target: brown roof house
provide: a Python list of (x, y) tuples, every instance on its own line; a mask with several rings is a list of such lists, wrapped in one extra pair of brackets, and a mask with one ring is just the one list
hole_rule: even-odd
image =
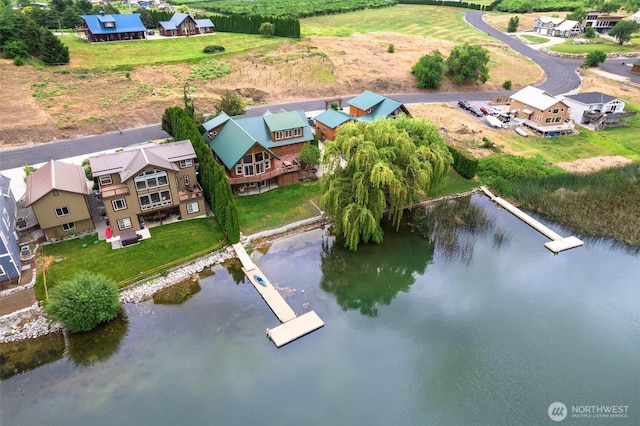
[(536, 131), (539, 135), (544, 137), (571, 134), (574, 132), (574, 125), (570, 115), (569, 106), (561, 100), (540, 89), (531, 86), (527, 86), (514, 94), (510, 96), (510, 111), (511, 116), (520, 121), (524, 125)]
[(177, 219), (192, 219), (206, 216), (203, 191), (197, 181), (196, 164), (196, 155), (190, 140), (186, 140), (163, 144), (150, 143), (140, 146), (133, 146), (116, 153), (101, 155), (89, 158), (92, 174), (97, 183), (111, 228), (113, 236), (119, 236), (125, 232), (129, 234), (144, 228), (145, 221), (162, 221), (171, 216)]
[(83, 167), (59, 161), (51, 160), (38, 169), (29, 174), (26, 184), (26, 199), (25, 206), (32, 208), (37, 220), (47, 239), (61, 238), (73, 234), (92, 231), (95, 229), (86, 197), (91, 193), (92, 182), (86, 178)]

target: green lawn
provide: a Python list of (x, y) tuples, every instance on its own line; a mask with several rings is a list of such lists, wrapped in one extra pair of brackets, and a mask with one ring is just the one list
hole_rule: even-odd
[(465, 179), (454, 170), (450, 169), (447, 179), (443, 185), (430, 195), (430, 197), (435, 198), (448, 195), (466, 192), (476, 188), (482, 185), (477, 181)]
[(635, 52), (640, 51), (640, 35), (637, 35), (632, 38), (630, 43), (623, 45), (618, 44), (617, 42), (602, 38), (597, 38), (597, 43), (589, 44), (577, 44), (571, 39), (567, 39), (565, 43), (549, 46), (548, 49), (555, 52), (564, 53), (570, 53), (574, 54), (589, 53), (598, 50), (608, 53), (619, 52)]
[[(271, 50), (290, 40), (276, 37), (268, 38), (258, 35), (220, 33), (209, 36), (185, 37), (170, 37), (154, 40), (145, 40), (125, 42), (103, 43), (89, 43), (72, 35), (62, 36), (62, 40), (69, 48), (72, 67), (94, 69), (114, 68), (126, 66), (158, 65), (176, 63), (193, 63), (209, 58), (216, 58), (245, 53), (249, 51), (255, 52)], [(219, 45), (225, 47), (225, 52), (213, 55), (203, 53), (204, 47), (210, 45)]]
[(413, 35), (418, 35), (446, 40), (456, 43), (478, 43), (492, 40), (488, 35), (467, 24), (464, 20), (464, 9), (447, 7), (441, 7), (414, 5), (397, 5), (393, 7), (378, 9), (370, 9), (342, 14), (331, 15), (308, 18), (301, 20), (301, 32), (303, 36), (318, 35), (322, 36), (345, 37), (355, 33), (384, 32), (392, 32)]
[[(592, 131), (576, 125), (579, 134), (575, 135), (546, 138), (533, 137), (523, 138), (514, 134), (507, 143), (510, 152), (519, 155), (530, 157), (539, 154), (552, 163), (565, 162), (592, 157), (620, 155), (636, 161), (640, 161), (640, 146), (637, 135), (640, 134), (640, 112), (635, 117), (631, 117), (625, 120), (631, 125), (622, 127), (613, 127), (597, 131)], [(627, 103), (624, 110), (631, 110), (640, 111), (640, 107)]]
[[(205, 218), (179, 222), (168, 225), (150, 228), (151, 238), (143, 240), (138, 244), (113, 251), (111, 244), (102, 241), (96, 244), (92, 243), (98, 238), (94, 235), (43, 246), (41, 254), (51, 257), (52, 261), (46, 270), (46, 282), (49, 289), (72, 276), (79, 270), (87, 270), (104, 275), (124, 286), (130, 284), (136, 279), (162, 272), (192, 257), (197, 257), (220, 247), (224, 243), (225, 237), (214, 218)], [(39, 299), (44, 298), (44, 284), (42, 274), (38, 274), (38, 280), (36, 286), (36, 294)]]
[(548, 42), (549, 40), (548, 38), (530, 35), (526, 34), (523, 34), (519, 36), (527, 40), (532, 43), (536, 44)]
[(248, 235), (261, 231), (276, 228), (303, 219), (318, 216), (320, 212), (317, 207), (321, 196), (321, 188), (318, 182), (284, 186), (261, 194), (237, 197), (236, 202), (239, 213), (239, 220), (242, 233)]

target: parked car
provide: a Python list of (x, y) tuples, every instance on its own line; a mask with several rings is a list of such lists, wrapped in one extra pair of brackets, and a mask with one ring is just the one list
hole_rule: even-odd
[(471, 106), (471, 105), (468, 101), (464, 100), (459, 100), (458, 103), (459, 106), (464, 109), (469, 110)]
[(505, 113), (503, 112), (495, 116), (498, 118), (498, 119), (505, 123), (509, 122), (511, 117), (509, 113)]
[(489, 107), (488, 108), (492, 115), (497, 115), (502, 113), (503, 111), (500, 109), (496, 107), (491, 107), (493, 106)]
[(474, 106), (470, 106), (468, 110), (473, 114), (478, 117), (482, 117), (484, 115), (480, 109)]
[(492, 115), (492, 112), (486, 106), (482, 106), (481, 108), (480, 106), (480, 111), (485, 115)]

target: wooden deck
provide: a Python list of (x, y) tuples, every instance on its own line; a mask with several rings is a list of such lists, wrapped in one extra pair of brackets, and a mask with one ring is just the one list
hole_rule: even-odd
[[(267, 335), (274, 343), (276, 347), (280, 347), (324, 326), (324, 323), (313, 310), (298, 317), (294, 311), (262, 272), (251, 260), (243, 246), (238, 243), (233, 246), (243, 266), (242, 270), (255, 288), (267, 303), (282, 324), (272, 329), (267, 329)], [(256, 276), (260, 276), (266, 285), (259, 284)]]
[(486, 188), (482, 185), (481, 189), (491, 200), (523, 221), (553, 241), (545, 243), (545, 247), (556, 254), (562, 251), (578, 247), (583, 245), (583, 242), (579, 239), (573, 236), (567, 237), (563, 237), (525, 213), (505, 200), (499, 197), (497, 197)]

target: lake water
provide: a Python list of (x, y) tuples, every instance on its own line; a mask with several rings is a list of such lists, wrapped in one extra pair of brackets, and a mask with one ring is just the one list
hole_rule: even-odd
[[(39, 367), (0, 382), (0, 425), (35, 425), (476, 425), (553, 424), (548, 415), (549, 404), (562, 401), (569, 412), (566, 424), (640, 424), (640, 256), (605, 243), (590, 243), (555, 256), (544, 248), (546, 238), (478, 195), (472, 201), (490, 213), (494, 224), (485, 234), (464, 238), (463, 250), (448, 251), (414, 234), (386, 232), (384, 244), (362, 246), (355, 254), (338, 247), (323, 229), (277, 241), (252, 257), (272, 282), (291, 289), (289, 303), (298, 314), (312, 308), (325, 322), (325, 327), (279, 349), (265, 337), (265, 330), (279, 323), (257, 292), (232, 268), (214, 267), (214, 274), (182, 288), (190, 296), (181, 304), (155, 304), (151, 302), (126, 307), (126, 317), (100, 333), (72, 339)], [(617, 407), (619, 417), (585, 414), (585, 406)], [(572, 417), (571, 410), (582, 411), (580, 418)], [(496, 230), (504, 236), (498, 245)]]

